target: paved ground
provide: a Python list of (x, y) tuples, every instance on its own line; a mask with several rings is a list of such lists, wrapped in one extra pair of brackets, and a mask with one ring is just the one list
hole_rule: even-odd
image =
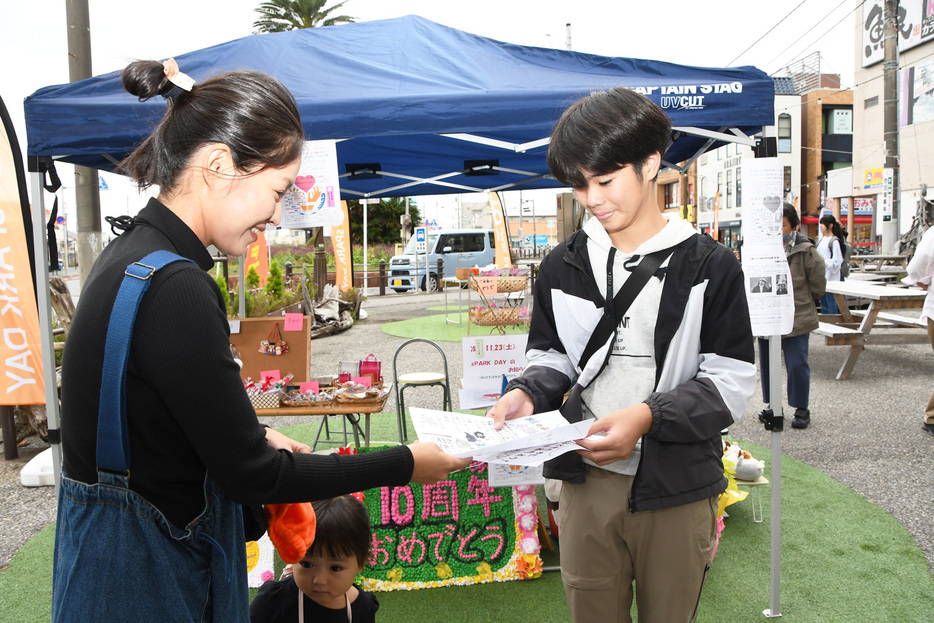
[[(846, 352), (843, 347), (826, 347), (821, 339), (812, 337), (810, 358), (812, 368), (811, 427), (803, 431), (788, 428), (782, 435), (783, 452), (822, 470), (894, 516), (910, 533), (934, 566), (934, 437), (921, 431), (922, 411), (934, 386), (934, 356), (927, 345), (866, 348), (849, 381), (833, 380)], [(384, 375), (391, 374), (392, 353), (405, 340), (386, 335), (379, 328), (382, 323), (436, 313), (425, 309), (443, 305), (441, 294), (409, 294), (370, 298), (364, 305), (369, 319), (340, 334), (312, 341), (312, 374), (331, 374), (341, 359), (359, 359), (372, 352), (384, 363)], [(29, 489), (19, 486), (18, 475), (26, 460), (46, 446), (40, 440), (30, 438), (29, 445), (19, 450), (24, 459), (10, 462), (0, 461), (0, 568), (6, 565), (20, 547), (54, 519), (54, 494), (51, 487)], [(771, 434), (765, 431), (755, 416), (763, 406), (757, 397), (751, 402), (745, 417), (730, 430), (735, 437), (768, 447)], [(440, 343), (446, 352), (452, 376), (458, 379), (462, 365), (460, 343)], [(438, 408), (437, 394), (426, 389), (423, 395), (406, 393), (409, 405)], [(275, 427), (301, 422), (311, 418), (285, 417), (264, 420)], [(392, 397), (384, 408), (388, 414), (396, 411)]]

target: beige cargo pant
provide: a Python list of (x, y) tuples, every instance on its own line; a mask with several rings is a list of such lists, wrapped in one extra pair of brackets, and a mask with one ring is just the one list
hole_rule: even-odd
[(687, 623), (695, 620), (697, 607), (711, 557), (716, 535), (717, 496), (695, 502), (657, 511), (628, 512), (628, 499), (633, 478), (586, 465), (586, 482), (579, 484), (564, 482), (561, 490), (560, 507), (562, 514), (559, 543), (562, 575), (572, 620), (576, 623), (631, 623), (630, 612), (635, 588), (639, 623)]

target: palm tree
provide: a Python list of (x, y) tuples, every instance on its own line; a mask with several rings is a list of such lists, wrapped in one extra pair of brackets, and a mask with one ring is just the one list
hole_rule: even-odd
[(257, 33), (279, 32), (321, 26), (329, 26), (341, 23), (353, 23), (355, 18), (345, 15), (331, 16), (333, 12), (341, 8), (347, 0), (338, 3), (325, 9), (328, 0), (267, 0), (254, 10), (262, 16), (253, 25)]

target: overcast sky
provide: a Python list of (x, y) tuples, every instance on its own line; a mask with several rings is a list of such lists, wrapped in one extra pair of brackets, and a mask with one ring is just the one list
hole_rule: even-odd
[[(472, 33), (517, 44), (565, 49), (569, 23), (572, 50), (603, 55), (661, 60), (680, 64), (713, 67), (753, 65), (771, 74), (814, 51), (821, 52), (824, 73), (840, 73), (846, 86), (852, 85), (854, 60), (854, 12), (859, 0), (794, 0), (788, 3), (741, 0), (670, 0), (658, 2), (639, 0), (479, 0), (451, 2), (444, 0), (348, 0), (341, 11), (363, 22), (412, 14)], [(119, 70), (134, 59), (163, 59), (251, 34), (260, 0), (89, 0), (93, 75)], [(22, 149), (27, 143), (21, 103), (26, 96), (44, 86), (68, 82), (65, 0), (32, 0), (28, 2), (4, 1), (0, 13), (0, 94), (11, 114)]]

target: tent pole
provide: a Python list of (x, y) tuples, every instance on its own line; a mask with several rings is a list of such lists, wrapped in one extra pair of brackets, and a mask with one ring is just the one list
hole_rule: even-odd
[[(782, 428), (772, 426), (771, 436), (770, 474), (771, 478), (770, 543), (770, 607), (762, 612), (766, 618), (780, 618), (780, 571), (781, 549), (781, 468)], [(769, 407), (775, 417), (783, 418), (782, 409), (782, 336), (774, 335), (768, 337), (769, 347), (769, 376), (770, 400)]]
[(36, 294), (46, 400), (46, 409), (49, 440), (52, 450), (53, 461), (52, 465), (55, 485), (56, 497), (60, 488), (62, 456), (60, 436), (60, 418), (52, 327), (50, 293), (48, 286), (49, 280), (49, 262), (46, 236), (44, 190), (42, 182), (42, 173), (34, 172), (30, 174), (32, 185), (32, 205), (34, 252), (37, 286)]
[(368, 205), (371, 201), (368, 199), (361, 202), (363, 207), (363, 262), (364, 266), (363, 279), (363, 293), (365, 297), (368, 290)]

